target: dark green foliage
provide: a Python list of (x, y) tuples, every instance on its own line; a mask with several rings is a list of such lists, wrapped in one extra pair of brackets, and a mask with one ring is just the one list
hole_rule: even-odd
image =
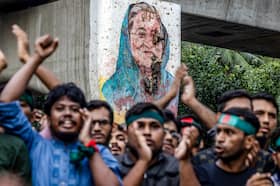
[[(237, 52), (230, 50), (183, 42), (182, 45), (182, 62), (186, 64), (189, 68), (189, 73), (194, 79), (196, 86), (196, 95), (201, 102), (207, 105), (216, 112), (216, 99), (224, 92), (231, 89), (237, 89), (242, 88), (247, 90), (251, 93), (262, 92), (268, 92), (275, 96), (280, 104), (280, 60), (266, 57), (258, 56), (249, 53)], [(179, 106), (179, 114), (183, 114), (191, 112), (186, 107), (181, 104)]]

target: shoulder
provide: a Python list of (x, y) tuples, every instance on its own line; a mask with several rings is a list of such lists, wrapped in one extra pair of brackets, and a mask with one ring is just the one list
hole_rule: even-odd
[(0, 148), (2, 152), (7, 152), (5, 153), (11, 152), (15, 153), (14, 154), (27, 152), (27, 148), (23, 140), (16, 136), (11, 135), (7, 134), (0, 134)]
[(0, 111), (1, 115), (7, 116), (10, 115), (14, 116), (15, 113), (23, 113), (21, 109), (19, 101), (13, 101), (11, 102), (0, 102)]
[(105, 163), (106, 164), (110, 167), (116, 167), (114, 166), (118, 167), (118, 162), (106, 146), (102, 145), (99, 145), (98, 143), (97, 147), (99, 150), (100, 155), (103, 160)]
[(2, 142), (6, 142), (4, 143), (6, 144), (12, 145), (19, 146), (25, 145), (23, 140), (20, 138), (16, 136), (7, 134), (5, 133), (1, 134), (0, 135), (0, 145)]
[(214, 152), (213, 148), (210, 148), (206, 149), (202, 151), (198, 152), (198, 154), (192, 158), (192, 162), (194, 165), (198, 165), (203, 164), (211, 163), (215, 162), (216, 158), (216, 156)]
[(179, 161), (174, 157), (170, 155), (163, 153), (161, 155), (164, 159), (164, 160), (162, 163), (161, 161), (159, 162), (163, 164), (163, 165), (166, 173), (168, 174), (172, 173), (170, 174), (178, 174), (179, 172)]

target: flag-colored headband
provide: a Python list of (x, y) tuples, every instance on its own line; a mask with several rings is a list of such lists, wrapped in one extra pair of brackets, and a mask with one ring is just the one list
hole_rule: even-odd
[(226, 114), (222, 114), (219, 119), (218, 122), (220, 124), (227, 124), (236, 128), (239, 129), (247, 134), (252, 135), (257, 133), (256, 129), (248, 122), (239, 118), (238, 116)]
[(126, 123), (128, 125), (129, 125), (135, 121), (136, 120), (142, 118), (151, 118), (157, 120), (162, 124), (164, 123), (164, 119), (163, 118), (158, 112), (152, 110), (148, 110), (141, 113), (142, 114), (138, 114), (136, 115), (137, 114), (131, 115), (131, 116), (127, 118)]

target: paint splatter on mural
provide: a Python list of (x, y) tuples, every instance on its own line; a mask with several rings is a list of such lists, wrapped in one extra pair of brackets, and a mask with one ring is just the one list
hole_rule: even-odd
[[(114, 32), (119, 32), (119, 39), (115, 55), (107, 55), (107, 59), (98, 60), (99, 82), (101, 97), (109, 102), (112, 106), (115, 112), (115, 118), (117, 123), (123, 122), (125, 112), (133, 105), (138, 102), (145, 102), (159, 99), (167, 93), (173, 81), (173, 74), (180, 61), (180, 8), (177, 4), (160, 2), (155, 0), (142, 2), (134, 1), (127, 1), (127, 4), (122, 1), (112, 0), (106, 5), (114, 9), (127, 6), (123, 13), (120, 28)], [(169, 109), (177, 113), (177, 99), (170, 102)], [(102, 39), (106, 38), (106, 33), (103, 37)], [(112, 27), (107, 30), (114, 30)]]

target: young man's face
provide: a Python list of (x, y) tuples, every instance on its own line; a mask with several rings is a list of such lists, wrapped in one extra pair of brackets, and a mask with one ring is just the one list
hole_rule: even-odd
[(93, 137), (98, 144), (108, 145), (108, 143), (110, 136), (112, 128), (112, 126), (110, 123), (110, 118), (109, 111), (104, 107), (100, 107), (100, 108), (92, 110), (90, 112), (92, 120), (91, 129), (91, 137)]
[(177, 128), (175, 123), (171, 121), (167, 122), (165, 122), (163, 126), (164, 128), (165, 133), (163, 143), (163, 148), (162, 146), (163, 151), (169, 154), (173, 155), (176, 147), (178, 146), (179, 140), (180, 139), (175, 138), (174, 134), (178, 134)]
[(111, 138), (109, 144), (110, 149), (113, 155), (120, 155), (124, 153), (125, 151), (126, 144), (127, 140), (127, 136), (125, 132), (126, 131), (121, 131), (116, 129), (112, 131)]
[(267, 137), (271, 134), (272, 131), (276, 128), (277, 124), (277, 111), (273, 104), (263, 99), (257, 99), (253, 100), (253, 110), (255, 114), (259, 120), (260, 124), (260, 128), (258, 132), (258, 134), (261, 134)]
[(163, 53), (163, 41), (155, 42), (155, 38), (159, 35), (160, 31), (160, 22), (155, 13), (144, 11), (139, 11), (136, 16), (132, 18), (133, 25), (130, 31), (130, 43), (132, 54), (136, 64), (139, 66), (140, 70), (144, 75), (148, 77), (152, 75), (152, 66), (153, 62), (152, 58), (156, 58), (156, 59), (161, 61)]
[(217, 155), (220, 159), (229, 161), (237, 159), (244, 153), (244, 149), (245, 134), (240, 130), (228, 125), (229, 124), (218, 124), (217, 127), (217, 132), (215, 140), (215, 151)]
[(80, 107), (80, 103), (74, 102), (67, 97), (63, 96), (51, 106), (50, 114), (51, 130), (53, 135), (58, 138), (64, 141), (71, 141), (76, 140), (82, 126), (82, 119), (79, 111)]
[(136, 151), (137, 144), (136, 139), (134, 139), (135, 136), (131, 133), (134, 133), (133, 129), (138, 131), (145, 137), (147, 146), (150, 148), (154, 155), (161, 150), (162, 146), (163, 136), (164, 138), (164, 132), (162, 124), (157, 120), (150, 118), (141, 118), (136, 120), (131, 124), (129, 125), (128, 130), (128, 143), (130, 147), (135, 148)]

